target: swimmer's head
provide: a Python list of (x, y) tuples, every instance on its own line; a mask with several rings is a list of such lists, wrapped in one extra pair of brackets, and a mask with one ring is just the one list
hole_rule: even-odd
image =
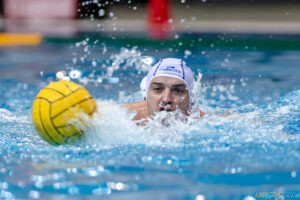
[(148, 73), (146, 77), (142, 80), (141, 85), (142, 92), (144, 97), (147, 101), (148, 109), (151, 115), (151, 104), (156, 104), (156, 108), (153, 108), (153, 112), (157, 112), (163, 110), (170, 111), (174, 110), (178, 108), (186, 114), (191, 107), (192, 98), (193, 94), (192, 93), (194, 85), (194, 81), (193, 74), (191, 70), (186, 64), (183, 60), (174, 58), (167, 58), (160, 61), (151, 68)]

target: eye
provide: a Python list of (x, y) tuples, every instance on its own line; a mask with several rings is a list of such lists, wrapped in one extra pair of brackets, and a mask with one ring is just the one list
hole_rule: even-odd
[(152, 88), (153, 91), (157, 93), (161, 92), (162, 90), (162, 88), (160, 87), (156, 87)]
[(184, 94), (185, 90), (180, 88), (173, 88), (172, 90), (176, 95), (180, 95)]

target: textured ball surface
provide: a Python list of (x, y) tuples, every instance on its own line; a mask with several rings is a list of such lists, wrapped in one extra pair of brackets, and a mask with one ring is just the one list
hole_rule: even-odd
[(82, 130), (78, 127), (74, 126), (74, 120), (84, 123), (84, 116), (81, 114), (84, 113), (90, 117), (96, 110), (96, 103), (92, 97), (85, 88), (75, 83), (68, 81), (61, 80), (59, 81), (51, 83), (39, 92), (33, 103), (32, 110), (32, 117), (34, 126), (41, 137), (51, 144), (54, 145), (58, 145), (72, 141), (83, 134)]

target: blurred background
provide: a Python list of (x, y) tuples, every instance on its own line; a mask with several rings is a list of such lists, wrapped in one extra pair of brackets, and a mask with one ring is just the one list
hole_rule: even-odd
[[(136, 32), (143, 32), (153, 28), (150, 24), (162, 24), (166, 22), (170, 25), (169, 30), (174, 31), (212, 32), (247, 33), (271, 33), (298, 34), (300, 31), (300, 1), (294, 0), (227, 0), (142, 0), (21, 0), (0, 0), (0, 8), (1, 16), (0, 29), (5, 32), (39, 32), (45, 34), (72, 34), (75, 32), (81, 31)], [(153, 21), (153, 17), (163, 17), (157, 22)], [(165, 16), (160, 16), (162, 12)]]

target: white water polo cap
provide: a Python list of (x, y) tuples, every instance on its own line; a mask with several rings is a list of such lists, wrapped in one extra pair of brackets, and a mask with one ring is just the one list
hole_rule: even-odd
[(160, 76), (174, 77), (183, 81), (187, 87), (187, 88), (189, 95), (190, 104), (191, 104), (193, 95), (192, 93), (194, 85), (194, 81), (193, 74), (191, 70), (186, 64), (183, 60), (175, 58), (166, 58), (161, 60), (152, 67), (149, 71), (147, 75), (142, 81), (140, 86), (142, 91), (143, 96), (146, 100), (147, 99), (148, 91), (149, 86), (153, 78)]

